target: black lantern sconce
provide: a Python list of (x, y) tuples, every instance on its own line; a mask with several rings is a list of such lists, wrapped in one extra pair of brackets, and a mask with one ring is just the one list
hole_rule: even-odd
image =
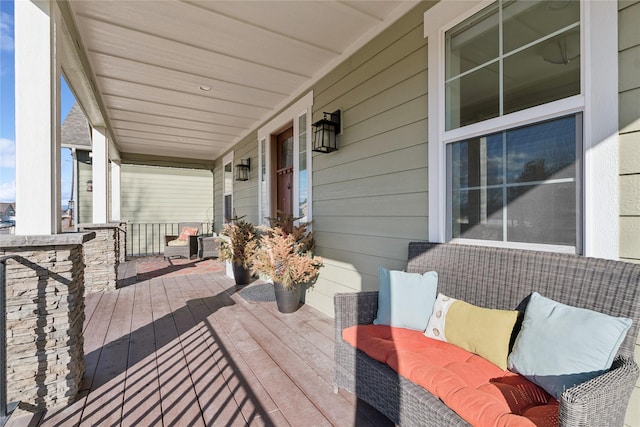
[(86, 183), (86, 191), (88, 192), (92, 192), (93, 190), (93, 182), (92, 180), (88, 180)]
[(341, 128), (341, 110), (337, 110), (332, 113), (323, 112), (324, 118), (312, 124), (314, 128), (313, 151), (325, 153), (329, 153), (338, 150), (337, 145), (337, 135), (340, 134)]
[(236, 165), (236, 181), (247, 181), (249, 180), (250, 164), (250, 158), (246, 158), (248, 159), (241, 159), (239, 164)]

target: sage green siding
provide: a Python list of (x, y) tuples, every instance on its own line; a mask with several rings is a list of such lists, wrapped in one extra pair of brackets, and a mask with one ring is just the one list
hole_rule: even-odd
[(123, 164), (121, 170), (121, 218), (132, 223), (146, 223), (213, 222), (213, 176), (211, 171), (199, 169), (190, 169)]
[(342, 110), (343, 132), (339, 139), (339, 151), (329, 154), (313, 154), (313, 226), (318, 254), (324, 258), (325, 265), (315, 286), (307, 291), (305, 301), (333, 317), (333, 295), (338, 292), (378, 289), (378, 266), (401, 270), (406, 267), (407, 246), (410, 241), (427, 239), (427, 158), (427, 49), (423, 31), (423, 15), (428, 6), (422, 3), (314, 86), (313, 121), (318, 120), (324, 111)]
[(620, 258), (635, 262), (640, 262), (640, 2), (623, 1), (619, 3), (619, 80), (620, 96), (619, 100), (620, 120), (620, 198), (621, 202), (620, 211)]
[[(619, 151), (620, 167), (620, 259), (640, 263), (640, 1), (619, 1), (619, 30), (618, 37), (619, 59), (619, 93), (620, 147)], [(640, 427), (640, 380), (633, 393), (625, 421), (625, 425), (632, 427)], [(640, 340), (636, 347), (636, 361), (640, 361)]]
[(78, 164), (78, 186), (76, 195), (78, 214), (78, 223), (83, 224), (92, 223), (93, 210), (92, 193), (87, 191), (87, 181), (92, 180), (92, 172), (91, 159), (88, 151), (77, 150), (76, 153)]

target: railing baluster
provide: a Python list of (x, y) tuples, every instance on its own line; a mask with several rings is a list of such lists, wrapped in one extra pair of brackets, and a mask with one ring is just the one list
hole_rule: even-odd
[[(163, 223), (128, 223), (129, 230), (127, 237), (127, 247), (130, 248), (128, 255), (132, 257), (161, 255), (163, 254), (166, 235), (179, 235), (181, 230), (175, 230), (179, 227), (177, 223)], [(202, 233), (208, 235), (213, 233), (213, 222), (202, 222), (201, 227)], [(137, 240), (137, 251), (135, 246)]]

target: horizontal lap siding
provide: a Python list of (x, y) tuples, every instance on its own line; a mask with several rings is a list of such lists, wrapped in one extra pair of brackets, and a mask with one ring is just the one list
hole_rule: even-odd
[[(620, 255), (621, 259), (633, 262), (640, 262), (640, 1), (619, 1), (619, 87), (620, 167)], [(632, 427), (640, 427), (640, 381), (633, 393), (625, 421), (626, 425)], [(640, 361), (640, 341), (637, 346), (636, 361)]]
[(213, 218), (213, 176), (211, 171), (204, 170), (122, 164), (121, 173), (121, 218), (132, 223), (153, 223), (176, 222), (211, 222)]
[(339, 151), (329, 154), (313, 154), (313, 215), (317, 254), (325, 258), (325, 265), (315, 286), (306, 292), (306, 302), (333, 317), (333, 293), (377, 289), (377, 266), (398, 269), (406, 268), (407, 242), (427, 238), (427, 165), (428, 159), (427, 136), (427, 46), (423, 34), (422, 17), (427, 6), (421, 4), (314, 86), (313, 120), (319, 119), (324, 111), (342, 110), (343, 132), (339, 137)]

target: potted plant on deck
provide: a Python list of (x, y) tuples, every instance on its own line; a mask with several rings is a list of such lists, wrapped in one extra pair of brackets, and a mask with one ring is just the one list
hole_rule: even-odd
[(252, 271), (268, 277), (273, 281), (277, 305), (280, 312), (289, 313), (296, 311), (298, 307), (303, 285), (313, 282), (316, 278), (323, 261), (321, 257), (313, 256), (313, 240), (311, 232), (307, 232), (308, 222), (295, 227), (291, 221), (290, 227), (275, 225), (273, 220), (271, 227), (263, 226), (259, 228), (262, 233), (259, 241), (254, 241), (249, 244), (249, 249), (252, 253)]
[(220, 233), (220, 241), (219, 258), (232, 264), (235, 283), (239, 286), (247, 284), (250, 280), (251, 258), (252, 253), (249, 245), (253, 242), (257, 241), (258, 237), (256, 228), (250, 223), (245, 221), (241, 218), (237, 218), (232, 221), (224, 225), (223, 229)]

